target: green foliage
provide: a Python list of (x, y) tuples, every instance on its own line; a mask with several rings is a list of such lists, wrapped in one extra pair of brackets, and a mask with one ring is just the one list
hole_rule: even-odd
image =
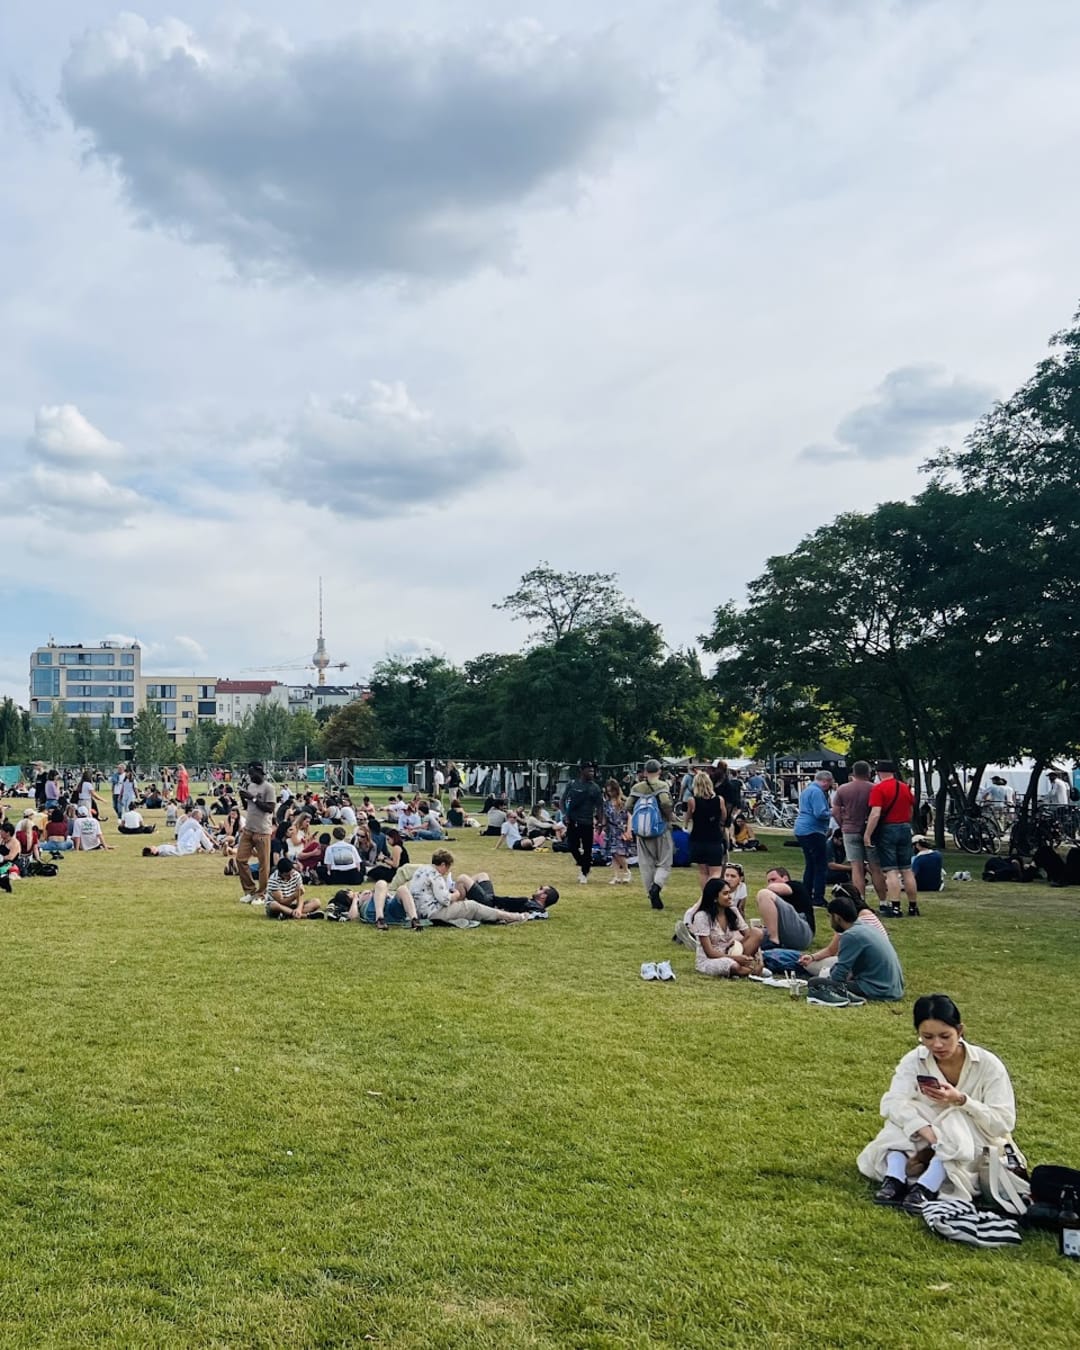
[(0, 704), (0, 764), (26, 764), (31, 757), (30, 753), (29, 716), (23, 713), (10, 697), (5, 697)]
[(280, 704), (266, 700), (245, 714), (241, 727), (245, 758), (259, 760), (269, 764), (284, 759), (291, 743), (290, 726), (290, 713)]
[(73, 756), (76, 763), (81, 766), (93, 766), (96, 762), (97, 738), (88, 716), (84, 715), (74, 719), (72, 726), (72, 734)]
[(523, 620), (535, 626), (531, 637), (536, 642), (553, 644), (572, 632), (606, 622), (616, 617), (639, 618), (615, 584), (615, 574), (558, 572), (544, 561), (522, 576), (517, 590), (492, 606), (496, 609), (509, 611), (513, 618)]
[(120, 750), (116, 733), (113, 727), (110, 715), (106, 712), (102, 714), (95, 738), (94, 755), (94, 763), (103, 768), (110, 768), (120, 762), (123, 757)]
[(144, 770), (156, 769), (164, 764), (169, 765), (177, 762), (177, 748), (160, 715), (157, 704), (149, 703), (135, 714), (132, 733), (132, 746), (135, 762)]
[[(460, 690), (462, 679), (460, 672), (442, 657), (428, 655), (409, 661), (399, 657), (389, 657), (375, 665), (370, 682), (379, 735), (388, 753), (414, 759), (446, 755), (457, 750), (450, 737), (447, 714), (451, 701)], [(335, 757), (329, 747), (326, 754)]]
[(382, 751), (379, 741), (379, 729), (373, 708), (368, 700), (358, 700), (336, 710), (321, 730), (322, 751), (328, 759), (367, 757), (378, 757)]
[(63, 709), (59, 700), (56, 700), (48, 721), (36, 728), (36, 737), (38, 744), (38, 755), (46, 764), (55, 765), (73, 764), (74, 760), (74, 743), (67, 716)]
[(309, 709), (304, 708), (290, 715), (285, 754), (286, 760), (298, 762), (317, 760), (322, 756), (323, 736), (323, 728)]

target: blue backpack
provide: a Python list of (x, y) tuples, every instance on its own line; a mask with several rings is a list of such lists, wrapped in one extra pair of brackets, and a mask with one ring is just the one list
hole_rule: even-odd
[(643, 838), (656, 838), (665, 833), (667, 826), (661, 811), (657, 792), (653, 792), (636, 798), (631, 820), (631, 827), (634, 835)]

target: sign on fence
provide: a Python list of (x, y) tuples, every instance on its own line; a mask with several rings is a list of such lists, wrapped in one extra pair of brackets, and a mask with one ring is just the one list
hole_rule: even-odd
[(353, 765), (353, 784), (357, 786), (379, 786), (396, 787), (403, 786), (410, 781), (409, 769), (405, 766), (383, 765)]

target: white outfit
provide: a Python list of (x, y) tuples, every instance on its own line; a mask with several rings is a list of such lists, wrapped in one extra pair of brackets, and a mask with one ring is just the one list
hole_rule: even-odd
[(512, 850), (516, 849), (522, 838), (520, 830), (515, 821), (507, 819), (503, 824), (501, 828), (501, 833), (503, 841), (505, 847)]
[(886, 1123), (874, 1140), (861, 1152), (856, 1162), (861, 1174), (879, 1182), (886, 1176), (887, 1153), (897, 1150), (911, 1155), (926, 1144), (916, 1132), (930, 1124), (938, 1138), (934, 1153), (944, 1166), (947, 1179), (940, 1191), (943, 1196), (971, 1200), (978, 1191), (978, 1167), (983, 1147), (999, 1148), (1010, 1141), (1015, 1122), (1015, 1099), (1008, 1073), (1002, 1062), (988, 1050), (964, 1042), (966, 1053), (957, 1088), (968, 1098), (962, 1106), (935, 1103), (921, 1092), (915, 1077), (920, 1074), (947, 1081), (929, 1050), (921, 1045), (903, 1057), (879, 1106)]

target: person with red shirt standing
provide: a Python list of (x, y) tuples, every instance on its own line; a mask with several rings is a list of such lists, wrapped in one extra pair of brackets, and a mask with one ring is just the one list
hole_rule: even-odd
[(181, 806), (186, 806), (190, 799), (189, 775), (185, 765), (181, 763), (177, 766), (176, 795), (177, 800)]
[(914, 796), (910, 787), (897, 776), (895, 763), (881, 759), (876, 765), (877, 780), (871, 789), (868, 801), (869, 811), (864, 833), (864, 843), (867, 849), (876, 848), (880, 867), (885, 874), (886, 898), (878, 910), (885, 917), (902, 918), (900, 898), (901, 886), (907, 896), (909, 917), (917, 917), (919, 913), (916, 882), (912, 866), (912, 818), (914, 807)]

